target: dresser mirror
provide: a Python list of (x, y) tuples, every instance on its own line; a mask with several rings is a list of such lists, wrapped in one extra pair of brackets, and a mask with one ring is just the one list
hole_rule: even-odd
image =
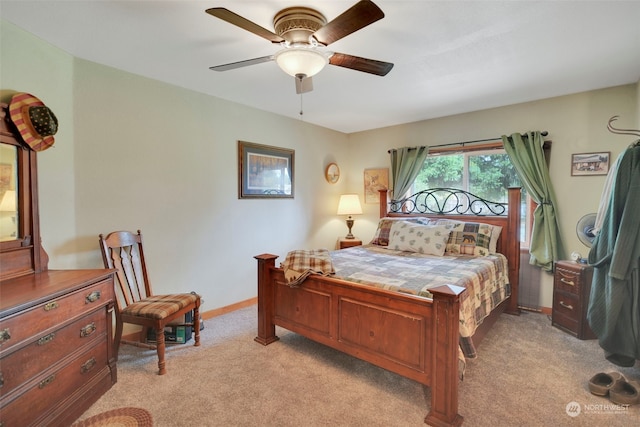
[(8, 104), (1, 103), (0, 115), (0, 280), (38, 272), (45, 270), (48, 259), (41, 247), (39, 226), (36, 153), (22, 145), (16, 130), (8, 117)]
[(18, 235), (18, 215), (17, 168), (18, 164), (17, 157), (17, 153), (18, 147), (4, 143), (0, 145), (0, 241), (16, 240)]

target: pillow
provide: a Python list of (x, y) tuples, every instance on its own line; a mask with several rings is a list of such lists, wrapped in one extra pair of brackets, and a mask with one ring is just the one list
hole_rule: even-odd
[(441, 256), (444, 255), (450, 232), (445, 226), (432, 226), (403, 221), (397, 221), (393, 223), (390, 231), (388, 248), (395, 250), (414, 252), (425, 254)]
[(502, 226), (493, 225), (493, 230), (491, 236), (490, 245), (489, 250), (491, 254), (495, 254), (497, 251), (497, 243), (500, 236), (502, 230)]
[(467, 222), (445, 219), (439, 220), (433, 220), (429, 223), (443, 226), (451, 230), (446, 249), (446, 253), (454, 255), (464, 255), (485, 256), (495, 252), (498, 238), (503, 227), (498, 227), (497, 231), (495, 226), (489, 224), (472, 222)]
[(393, 223), (400, 221), (404, 221), (408, 222), (425, 224), (429, 221), (428, 218), (418, 217), (410, 217), (406, 218), (396, 217), (386, 217), (380, 219), (378, 225), (376, 232), (373, 238), (370, 243), (371, 244), (382, 246), (387, 246), (389, 243), (389, 236), (391, 227)]

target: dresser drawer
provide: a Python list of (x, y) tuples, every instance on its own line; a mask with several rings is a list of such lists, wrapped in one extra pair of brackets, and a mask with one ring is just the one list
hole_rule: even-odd
[(33, 377), (62, 360), (71, 352), (85, 346), (95, 344), (96, 339), (105, 339), (107, 332), (106, 308), (97, 310), (59, 330), (40, 336), (36, 336), (37, 340), (26, 346), (20, 351), (16, 351), (6, 355), (0, 361), (0, 375), (3, 381), (0, 387), (0, 396), (6, 395)]
[(3, 427), (23, 427), (31, 425), (43, 413), (49, 408), (73, 394), (76, 389), (80, 388), (93, 377), (108, 369), (107, 363), (108, 355), (107, 342), (103, 340), (57, 370), (50, 370), (32, 380), (27, 390), (18, 399), (8, 395), (6, 399), (0, 400), (0, 416)]
[(0, 355), (4, 355), (9, 349), (20, 344), (26, 345), (30, 341), (35, 341), (41, 337), (50, 333), (61, 324), (78, 317), (108, 303), (113, 297), (114, 292), (112, 280), (108, 279), (65, 296), (34, 307), (28, 311), (8, 317), (0, 321), (0, 331), (3, 335), (3, 339), (0, 343)]
[(557, 267), (555, 272), (554, 283), (557, 290), (572, 293), (578, 295), (580, 294), (581, 286), (581, 276), (580, 272), (578, 272), (559, 267)]

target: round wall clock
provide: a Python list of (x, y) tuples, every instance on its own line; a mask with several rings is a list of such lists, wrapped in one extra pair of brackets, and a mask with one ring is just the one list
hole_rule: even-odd
[(331, 163), (326, 167), (325, 174), (326, 181), (333, 184), (337, 183), (340, 177), (340, 171), (338, 165), (335, 163)]

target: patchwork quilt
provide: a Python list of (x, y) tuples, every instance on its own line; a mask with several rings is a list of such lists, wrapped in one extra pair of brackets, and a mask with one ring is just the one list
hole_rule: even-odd
[(377, 245), (365, 245), (331, 252), (331, 257), (336, 277), (350, 281), (379, 287), (385, 289), (432, 298), (429, 288), (445, 285), (453, 285), (467, 288), (461, 296), (460, 305), (460, 323), (461, 347), (466, 357), (472, 358), (476, 357), (476, 351), (470, 338), (487, 315), (510, 295), (507, 259), (502, 253), (485, 256), (455, 255), (434, 256), (417, 253), (391, 250)]

